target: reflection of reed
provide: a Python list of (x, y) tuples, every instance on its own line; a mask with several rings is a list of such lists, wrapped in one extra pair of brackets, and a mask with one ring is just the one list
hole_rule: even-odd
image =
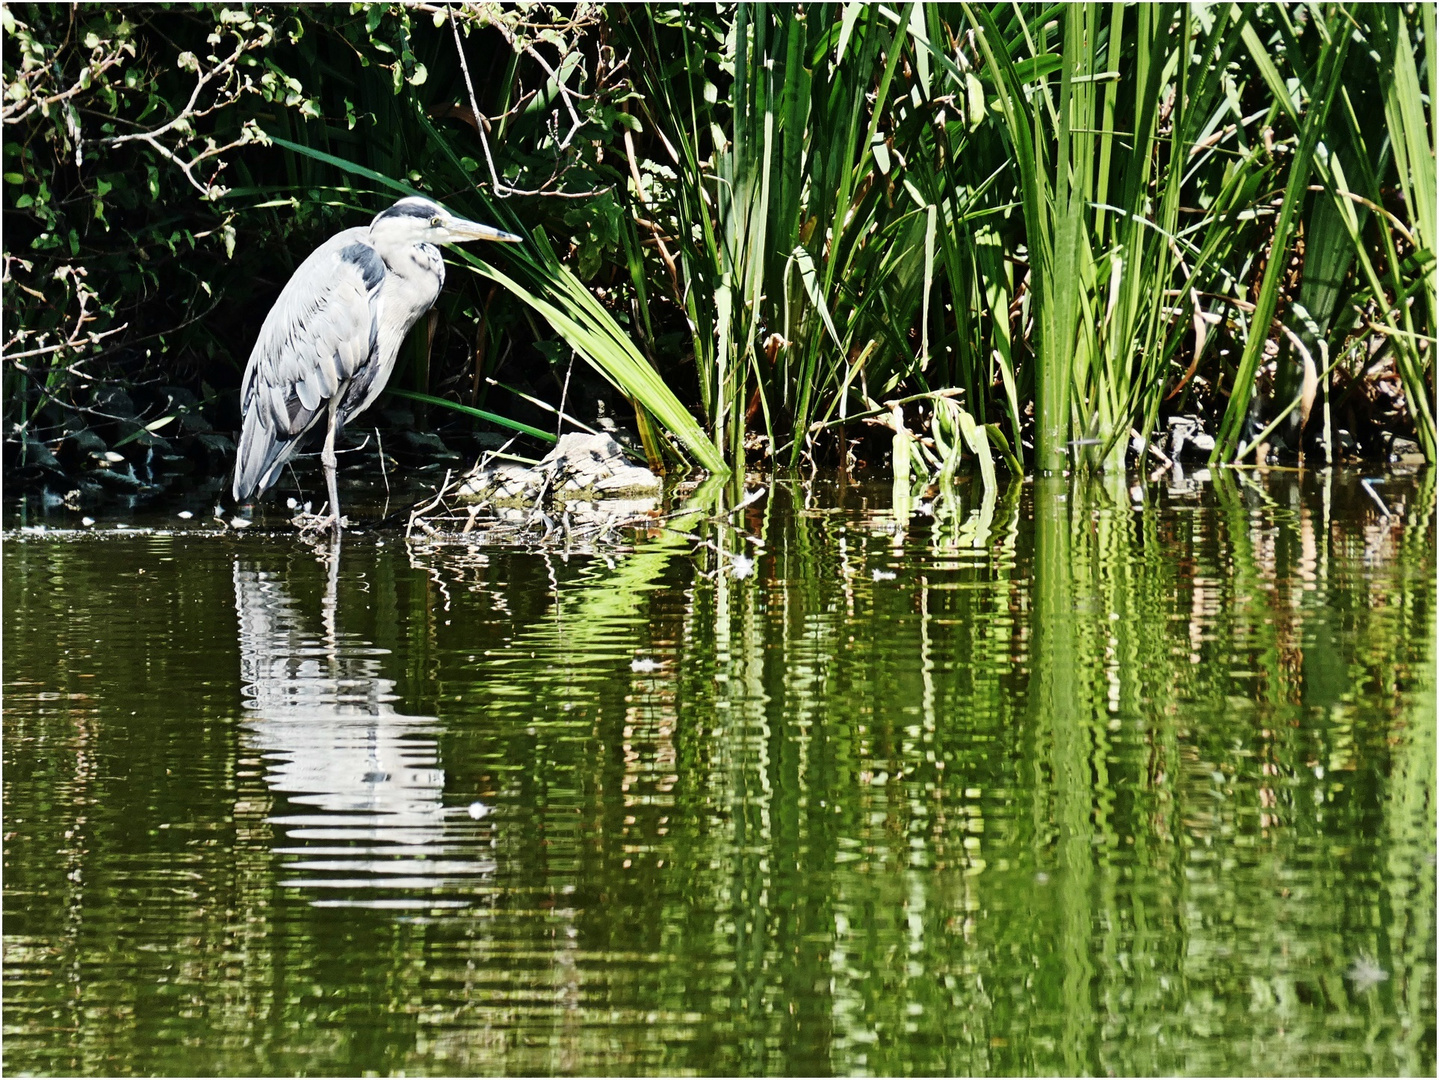
[(396, 713), (393, 681), (382, 677), (383, 649), (336, 630), (339, 547), (331, 549), (321, 633), (317, 635), (287, 591), (283, 576), (236, 561), (233, 573), (239, 629), (246, 740), (267, 761), (266, 784), (298, 811), (269, 818), (296, 846), (278, 848), (276, 853), (292, 857), (285, 869), (303, 875), (280, 883), (288, 887), (362, 891), (356, 898), (324, 901), (329, 904), (399, 907), (453, 906), (456, 902), (414, 898), (374, 898), (373, 890), (432, 891), (493, 869), (493, 864), (473, 858), (479, 824), (446, 811), (443, 801), (445, 775), (437, 760), (437, 718)]

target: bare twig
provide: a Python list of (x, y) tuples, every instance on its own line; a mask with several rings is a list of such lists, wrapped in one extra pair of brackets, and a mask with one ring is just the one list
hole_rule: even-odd
[(408, 539), (418, 521), (422, 523), (424, 515), (440, 505), (448, 491), (453, 470), (447, 470), (445, 477), (433, 500), (423, 507), (412, 510), (407, 525), (406, 536)]
[[(214, 66), (202, 70), (199, 60), (191, 54), (181, 55), (197, 73), (196, 83), (187, 102), (170, 120), (156, 128), (96, 140), (98, 145), (114, 147), (132, 141), (142, 141), (181, 170), (187, 181), (205, 198), (212, 200), (222, 197), (228, 191), (214, 181), (226, 164), (221, 160), (208, 182), (201, 183), (194, 170), (204, 162), (236, 148), (254, 143), (267, 141), (263, 131), (252, 121), (246, 121), (238, 138), (222, 146), (210, 138), (205, 138), (205, 148), (186, 161), (177, 151), (193, 139), (193, 122), (235, 102), (246, 92), (254, 89), (247, 80), (243, 83), (236, 81), (239, 62), (245, 53), (268, 45), (274, 35), (267, 29), (251, 40), (237, 36), (236, 49), (223, 59), (214, 61)], [(213, 100), (202, 106), (200, 99), (206, 88), (218, 80), (218, 91)], [(174, 132), (182, 137), (173, 150), (161, 138)]]
[[(445, 11), (450, 23), (476, 131), (479, 136), (490, 177), (492, 191), (497, 197), (520, 196), (542, 196), (578, 199), (588, 198), (602, 193), (605, 188), (582, 192), (563, 192), (549, 189), (549, 185), (557, 182), (563, 170), (559, 169), (538, 189), (522, 189), (502, 181), (498, 174), (488, 136), (492, 123), (479, 109), (471, 75), (459, 31), (459, 22), (456, 10), (450, 7), (436, 8), (426, 5), (415, 5), (421, 10)], [(513, 51), (522, 52), (538, 63), (552, 79), (572, 119), (572, 126), (563, 139), (557, 142), (556, 151), (564, 151), (584, 124), (573, 104), (574, 93), (557, 75), (554, 69), (530, 44), (520, 41), (502, 19), (489, 23), (504, 36)], [(572, 30), (583, 24), (580, 20), (573, 20), (563, 26)]]
[[(96, 293), (84, 282), (85, 272), (84, 268), (64, 267), (56, 273), (57, 280), (69, 277), (73, 285), (79, 308), (74, 324), (65, 341), (50, 345), (44, 345), (18, 352), (5, 352), (0, 359), (8, 363), (17, 363), (21, 360), (61, 352), (65, 350), (77, 351), (87, 344), (96, 344), (104, 338), (119, 332), (127, 327), (128, 323), (112, 329), (100, 332), (86, 332), (85, 327), (97, 317), (89, 311), (90, 301), (96, 298)], [(7, 349), (24, 342), (32, 332), (19, 330), (6, 343)], [(6, 276), (9, 277), (9, 261), (7, 257)]]

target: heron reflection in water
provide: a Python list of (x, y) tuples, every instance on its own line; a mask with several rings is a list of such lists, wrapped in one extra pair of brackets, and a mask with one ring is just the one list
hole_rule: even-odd
[(265, 784), (291, 808), (268, 819), (292, 842), (275, 850), (291, 859), (284, 868), (296, 876), (281, 885), (332, 890), (332, 898), (319, 903), (391, 907), (458, 906), (466, 901), (433, 896), (493, 871), (493, 862), (478, 857), (478, 846), (489, 841), (489, 828), (461, 808), (444, 806), (445, 774), (438, 760), (438, 718), (397, 713), (393, 681), (383, 677), (383, 659), (389, 651), (338, 630), (339, 539), (329, 543), (326, 586), (318, 629), (290, 594), (284, 574), (261, 568), (254, 559), (236, 558), (233, 571), (240, 644), (245, 740), (266, 762)]
[(446, 277), (439, 246), (476, 240), (519, 242), (523, 237), (455, 216), (427, 198), (407, 196), (376, 216), (369, 226), (346, 229), (321, 245), (297, 268), (266, 317), (248, 361), (241, 388), (242, 425), (232, 489), (237, 503), (257, 497), (270, 487), (307, 435), (323, 423), (324, 439), (321, 453), (328, 493), (327, 515), (317, 523), (338, 533), (345, 523), (338, 502), (335, 441), (341, 429), (376, 400), (388, 381), (404, 337), (415, 321), (435, 303)]

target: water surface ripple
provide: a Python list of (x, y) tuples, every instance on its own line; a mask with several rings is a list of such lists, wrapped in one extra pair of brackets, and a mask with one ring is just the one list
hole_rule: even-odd
[(352, 534), (337, 553), (284, 532), (236, 535), (129, 520), (81, 531), (64, 510), (11, 519), (4, 550), (4, 1066), (10, 1074), (1428, 1074), (1435, 1072), (1434, 473), (1386, 476), (1384, 518), (1355, 476), (1269, 472), (1097, 483), (1019, 482), (986, 498), (974, 481), (949, 503), (895, 509), (888, 488), (780, 480), (739, 510), (733, 493), (623, 550), (530, 550)]

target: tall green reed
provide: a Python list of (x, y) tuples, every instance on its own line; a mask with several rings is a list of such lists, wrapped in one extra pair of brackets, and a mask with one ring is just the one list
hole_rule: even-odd
[[(815, 431), (846, 423), (850, 415), (925, 372), (929, 337), (910, 335), (933, 294), (937, 220), (931, 203), (906, 179), (896, 129), (918, 111), (912, 106), (892, 107), (902, 96), (896, 74), (912, 50), (907, 37), (912, 20), (866, 5), (796, 10), (739, 4), (731, 22), (718, 24), (687, 9), (647, 9), (630, 17), (632, 44), (641, 51), (655, 137), (677, 169), (673, 187), (664, 193), (705, 414), (714, 438), (738, 460), (750, 425), (762, 430), (777, 461), (796, 463)], [(684, 66), (662, 59), (676, 51), (692, 61)], [(712, 77), (729, 85), (724, 99)]]
[[(713, 307), (686, 297), (708, 423), (731, 457), (741, 456), (746, 421), (762, 426), (781, 459), (796, 460), (806, 438), (909, 391), (959, 390), (968, 416), (1004, 421), (1018, 451), (1033, 414), (1034, 464), (1042, 471), (1124, 468), (1135, 434), (1148, 441), (1168, 400), (1181, 408), (1201, 382), (1209, 405), (1224, 403), (1214, 460), (1240, 458), (1258, 442), (1250, 415), (1272, 345), (1333, 324), (1333, 357), (1358, 333), (1384, 334), (1405, 387), (1421, 443), (1432, 456), (1433, 192), (1432, 126), (1425, 121), (1418, 49), (1400, 10), (1317, 7), (1301, 27), (1283, 7), (1073, 4), (1051, 7), (966, 4), (953, 12), (936, 5), (782, 11), (738, 6), (726, 32), (730, 92), (725, 116), (713, 84), (655, 82), (655, 119), (680, 168), (677, 225), (689, 288), (710, 286)], [(1366, 146), (1346, 79), (1349, 33), (1356, 26), (1386, 71), (1377, 76), (1390, 137)], [(1368, 214), (1396, 172), (1410, 212)], [(1302, 378), (1305, 416), (1331, 364), (1311, 358)], [(1286, 266), (1302, 238), (1307, 274), (1297, 298)], [(1233, 369), (1210, 346), (1227, 335), (1241, 347)], [(1354, 145), (1357, 176), (1348, 180), (1334, 147)], [(1368, 302), (1379, 312), (1366, 328), (1347, 316)], [(1317, 180), (1334, 204), (1320, 209), (1311, 188)], [(1292, 392), (1281, 364), (1275, 398)], [(662, 52), (651, 22), (652, 56)]]
[[(1234, 108), (1236, 89), (1225, 72), (1240, 43), (1247, 15), (1231, 5), (1200, 14), (1180, 5), (1109, 6), (1073, 4), (1050, 10), (1000, 10), (969, 4), (963, 6), (984, 62), (979, 81), (1001, 115), (1023, 213), (1033, 323), (1036, 468), (1049, 472), (1081, 465), (1122, 469), (1132, 433), (1147, 438), (1156, 420), (1168, 378), (1193, 327), (1214, 316), (1212, 297), (1236, 293), (1236, 269), (1252, 215), (1248, 213), (1270, 172), (1255, 146), (1244, 146), (1242, 124), (1224, 123)], [(956, 93), (965, 74), (955, 65), (944, 66)], [(1196, 331), (1193, 346), (1202, 350), (1204, 335)]]
[[(1307, 39), (1318, 43), (1306, 52), (1283, 8), (1270, 27), (1246, 26), (1245, 43), (1282, 117), (1300, 134), (1269, 262), (1257, 299), (1254, 329), (1261, 332), (1278, 303), (1286, 238), (1283, 225), (1296, 219), (1307, 199), (1309, 208), (1304, 239), (1304, 278), (1283, 331), (1296, 356), (1281, 352), (1275, 421), (1241, 444), (1239, 433), (1251, 407), (1250, 390), (1266, 335), (1251, 332), (1213, 456), (1218, 461), (1245, 457), (1291, 408), (1306, 416), (1321, 384), (1326, 393), (1331, 371), (1351, 355), (1362, 354), (1359, 373), (1391, 353), (1421, 447), (1431, 461), (1435, 456), (1432, 361), (1435, 326), (1435, 176), (1432, 114), (1425, 116), (1418, 55), (1404, 11), (1394, 6), (1356, 7), (1330, 5), (1317, 9)], [(1433, 10), (1421, 5), (1417, 13), (1433, 83)], [(1402, 193), (1406, 220), (1385, 206), (1384, 186), (1392, 175)], [(1356, 347), (1374, 334), (1384, 342), (1378, 351)], [(1381, 109), (1386, 123), (1376, 128), (1372, 118)], [(1326, 407), (1325, 446), (1330, 445)], [(1315, 190), (1305, 191), (1311, 174)]]

